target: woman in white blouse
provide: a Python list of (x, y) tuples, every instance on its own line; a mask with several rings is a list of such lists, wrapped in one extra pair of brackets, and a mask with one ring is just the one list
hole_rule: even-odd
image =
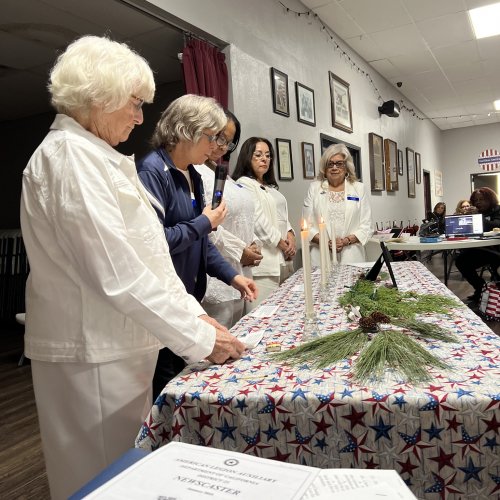
[(289, 275), (292, 269), (292, 260), (296, 252), (295, 236), (288, 219), (288, 212), (286, 199), (278, 190), (273, 168), (273, 146), (266, 138), (252, 137), (245, 141), (241, 148), (233, 178), (240, 184), (250, 189), (256, 202), (254, 233), (263, 244), (262, 251), (263, 258), (259, 266), (253, 269), (253, 276), (259, 290), (258, 299), (247, 305), (247, 310), (252, 310), (270, 295)]
[(310, 217), (311, 229), (311, 265), (320, 265), (319, 242), (319, 231), (318, 224), (321, 219), (326, 223), (330, 250), (336, 252), (338, 262), (343, 264), (347, 263), (362, 262), (366, 260), (364, 246), (373, 233), (371, 210), (368, 197), (362, 183), (358, 182), (355, 173), (353, 159), (347, 147), (343, 144), (334, 144), (324, 152), (320, 161), (320, 175), (319, 180), (312, 183), (304, 200), (304, 215)]
[[(228, 211), (223, 224), (218, 226), (217, 230), (210, 234), (210, 238), (221, 254), (239, 274), (252, 278), (251, 267), (258, 266), (262, 258), (262, 254), (254, 242), (254, 216), (255, 206), (253, 197), (250, 191), (234, 181), (228, 176), (226, 180), (223, 197), (226, 203)], [(244, 311), (244, 301), (236, 290), (214, 277), (209, 277), (206, 292), (201, 305), (209, 315), (228, 328), (232, 327), (242, 316)], [(206, 205), (211, 204), (215, 177), (214, 170), (216, 164), (222, 161), (228, 162), (231, 152), (235, 150), (239, 141), (241, 130), (240, 123), (231, 111), (225, 110), (228, 120), (226, 126), (219, 134), (216, 148), (210, 155), (206, 163), (195, 167), (202, 177)]]

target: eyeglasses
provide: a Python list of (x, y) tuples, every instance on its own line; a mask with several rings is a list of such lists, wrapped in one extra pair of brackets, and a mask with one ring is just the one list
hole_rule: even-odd
[(327, 168), (336, 168), (334, 167), (341, 169), (346, 168), (346, 161), (331, 161), (327, 163)]
[(221, 134), (219, 134), (215, 139), (218, 146), (223, 147), (224, 147), (230, 152), (234, 151), (236, 148), (236, 144), (232, 142), (228, 142), (228, 140)]
[(219, 135), (211, 135), (204, 132), (201, 133), (206, 136), (208, 140), (209, 143), (211, 143), (217, 140), (218, 136)]
[(135, 107), (136, 111), (141, 111), (144, 103), (144, 99), (138, 97), (134, 95), (131, 95), (131, 98), (139, 102), (133, 102), (133, 106)]
[(253, 154), (253, 158), (256, 158), (254, 159), (259, 160), (263, 158), (267, 161), (270, 161), (272, 158), (272, 156), (268, 153), (254, 152)]

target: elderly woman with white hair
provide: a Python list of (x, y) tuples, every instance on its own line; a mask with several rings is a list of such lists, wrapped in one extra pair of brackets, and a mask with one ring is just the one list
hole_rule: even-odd
[(27, 285), (25, 352), (31, 360), (33, 382), (49, 484), (53, 500), (66, 498), (133, 446), (135, 436), (151, 405), (151, 381), (159, 349), (165, 344), (186, 360), (194, 362), (206, 358), (218, 363), (241, 355), (245, 347), (224, 328), (214, 322), (185, 290), (174, 269), (161, 227), (137, 176), (134, 160), (117, 152), (113, 147), (127, 140), (134, 127), (143, 123), (142, 103), (152, 101), (155, 90), (153, 75), (146, 61), (126, 46), (105, 38), (86, 36), (72, 43), (58, 59), (51, 72), (49, 86), (53, 105), (58, 113), (48, 134), (32, 156), (23, 174), (21, 224), (31, 269)]
[[(226, 114), (218, 103), (212, 98), (189, 94), (180, 97), (172, 102), (163, 113), (155, 128), (151, 142), (154, 149), (137, 163), (138, 174), (148, 193), (151, 202), (163, 226), (174, 266), (187, 291), (201, 302), (205, 294), (207, 285), (207, 274), (237, 289), (243, 298), (250, 301), (257, 297), (257, 289), (253, 280), (238, 273), (221, 255), (208, 236), (223, 220), (227, 211), (224, 199), (218, 208), (212, 209), (210, 205), (205, 206), (202, 178), (193, 165), (204, 163), (218, 146), (226, 142), (222, 133), (227, 122)], [(153, 397), (157, 396), (169, 380), (179, 373), (185, 365), (185, 361), (165, 347), (160, 352), (153, 382)]]
[(326, 149), (321, 158), (319, 180), (312, 183), (304, 200), (304, 214), (310, 219), (311, 229), (311, 259), (312, 265), (320, 265), (319, 244), (319, 221), (324, 221), (327, 230), (330, 251), (335, 252), (339, 263), (347, 263), (362, 262), (366, 260), (364, 246), (373, 234), (371, 210), (369, 200), (362, 183), (358, 182), (355, 173), (353, 159), (347, 147), (343, 144), (334, 144)]

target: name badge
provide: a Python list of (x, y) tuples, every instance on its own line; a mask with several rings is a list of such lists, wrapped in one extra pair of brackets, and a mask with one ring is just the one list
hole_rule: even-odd
[(347, 200), (355, 201), (359, 201), (360, 200), (359, 197), (350, 195), (348, 195), (347, 198)]

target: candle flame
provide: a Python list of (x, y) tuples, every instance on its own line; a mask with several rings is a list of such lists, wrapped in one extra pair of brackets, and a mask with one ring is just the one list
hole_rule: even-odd
[(324, 224), (325, 222), (322, 216), (320, 216), (319, 224), (320, 222), (320, 224)]
[(308, 229), (308, 226), (307, 219), (303, 218), (302, 220), (301, 218), (301, 230), (303, 231)]

